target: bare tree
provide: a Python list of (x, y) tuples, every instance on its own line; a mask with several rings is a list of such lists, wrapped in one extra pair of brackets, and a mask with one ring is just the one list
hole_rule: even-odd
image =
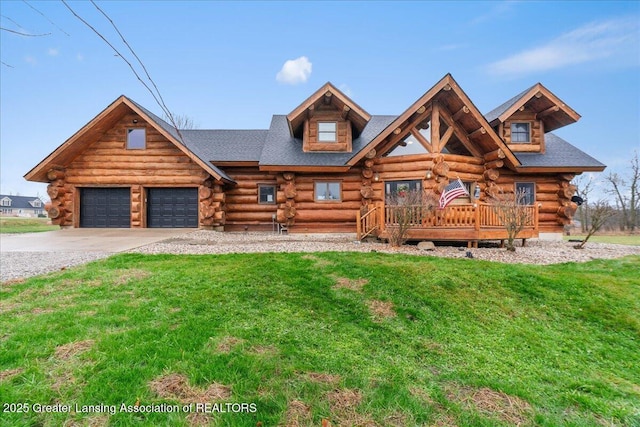
[[(175, 125), (178, 129), (184, 130), (193, 129), (198, 129), (199, 127), (192, 118), (186, 115), (174, 114), (173, 118)], [(171, 120), (165, 113), (164, 120)]]
[(509, 251), (515, 251), (514, 241), (522, 230), (528, 225), (533, 225), (532, 209), (525, 204), (526, 194), (524, 190), (513, 193), (500, 192), (491, 198), (490, 202), (495, 213), (507, 231), (507, 242), (506, 249)]
[(578, 215), (580, 219), (582, 233), (586, 233), (588, 229), (589, 215), (589, 195), (594, 189), (595, 179), (594, 181), (592, 175), (587, 176), (581, 175), (574, 178), (573, 183), (576, 187), (576, 195), (583, 199), (583, 203), (578, 207)]
[(640, 161), (637, 150), (629, 163), (631, 163), (631, 177), (627, 180), (616, 173), (609, 173), (605, 178), (612, 186), (608, 193), (614, 195), (616, 204), (622, 212), (621, 230), (628, 230), (633, 233), (638, 225), (640, 205)]
[(421, 225), (423, 218), (427, 215), (432, 214), (438, 204), (437, 196), (430, 194), (424, 194), (418, 190), (407, 190), (388, 196), (387, 200), (388, 215), (386, 219), (386, 228), (391, 246), (398, 247), (404, 244), (407, 240), (408, 232), (412, 227)]
[(600, 200), (591, 206), (590, 211), (591, 213), (590, 218), (590, 222), (586, 236), (581, 243), (574, 246), (577, 249), (583, 249), (590, 237), (598, 231), (616, 212), (606, 201)]

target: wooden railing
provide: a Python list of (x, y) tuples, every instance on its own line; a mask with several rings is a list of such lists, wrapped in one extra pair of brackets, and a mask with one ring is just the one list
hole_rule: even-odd
[(364, 214), (358, 211), (357, 216), (357, 239), (361, 240), (370, 235), (379, 228), (380, 222), (378, 218), (378, 212), (379, 210), (377, 206), (371, 206), (371, 209)]
[[(504, 223), (493, 205), (480, 203), (475, 205), (469, 204), (451, 205), (443, 209), (436, 208), (428, 209), (422, 205), (404, 206), (384, 205), (384, 217), (380, 219), (383, 225), (404, 223), (413, 228), (427, 228), (431, 227), (448, 228), (473, 228), (477, 230), (483, 227), (503, 227)], [(525, 228), (537, 228), (537, 206), (523, 206), (526, 215)]]

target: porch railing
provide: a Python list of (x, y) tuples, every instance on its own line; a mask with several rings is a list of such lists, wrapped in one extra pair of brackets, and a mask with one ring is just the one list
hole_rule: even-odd
[(373, 204), (366, 213), (362, 214), (361, 211), (358, 211), (357, 218), (357, 239), (361, 240), (370, 235), (375, 231), (379, 229), (380, 223), (378, 216), (379, 208)]
[[(413, 228), (427, 228), (431, 227), (446, 228), (473, 228), (477, 230), (484, 227), (504, 227), (500, 214), (493, 205), (482, 203), (474, 204), (451, 205), (443, 209), (428, 209), (421, 205), (409, 206), (384, 205), (384, 215), (381, 219), (382, 225), (404, 223)], [(538, 228), (538, 211), (535, 205), (524, 206), (525, 228)]]

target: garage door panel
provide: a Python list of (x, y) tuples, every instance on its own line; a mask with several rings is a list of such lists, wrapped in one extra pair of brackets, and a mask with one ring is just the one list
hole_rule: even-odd
[(131, 207), (130, 198), (130, 188), (82, 188), (80, 202), (80, 226), (90, 228), (130, 228), (130, 211)]
[(148, 226), (151, 228), (194, 228), (198, 226), (198, 197), (197, 188), (149, 188), (147, 191), (148, 209)]

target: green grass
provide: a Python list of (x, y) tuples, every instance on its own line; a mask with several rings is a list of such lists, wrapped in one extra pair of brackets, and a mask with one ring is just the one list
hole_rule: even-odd
[[(640, 234), (636, 235), (595, 235), (589, 238), (587, 245), (591, 242), (597, 243), (601, 243), (618, 244), (625, 245), (640, 246)], [(584, 239), (587, 235), (572, 235), (570, 236), (563, 236), (564, 240), (567, 241), (571, 239)]]
[[(213, 383), (229, 386), (232, 394), (222, 402), (255, 404), (255, 413), (217, 413), (210, 416), (211, 425), (231, 426), (282, 425), (297, 418), (300, 425), (320, 425), (324, 417), (335, 425), (409, 425), (507, 426), (511, 425), (570, 426), (640, 426), (640, 257), (545, 266), (509, 265), (472, 260), (458, 260), (373, 253), (321, 253), (188, 256), (126, 254), (19, 283), (4, 284), (0, 296), (0, 379), (0, 401), (27, 404), (118, 405), (114, 415), (83, 413), (40, 413), (0, 413), (1, 426), (83, 424), (105, 421), (114, 426), (189, 425), (188, 413), (120, 413), (120, 404), (181, 404), (189, 398), (154, 393), (151, 382), (174, 373), (187, 378), (193, 400), (216, 401), (201, 395)], [(374, 316), (368, 307), (376, 300), (381, 307), (393, 308), (394, 317)], [(61, 354), (61, 345), (85, 343), (75, 354)]]
[(59, 226), (47, 224), (49, 219), (45, 218), (32, 218), (10, 217), (2, 217), (0, 220), (0, 233), (26, 233), (48, 231), (59, 229)]

